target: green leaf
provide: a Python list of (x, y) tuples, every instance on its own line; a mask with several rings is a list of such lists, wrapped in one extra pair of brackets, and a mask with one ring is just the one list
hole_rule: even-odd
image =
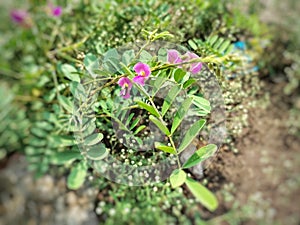
[(37, 126), (39, 128), (43, 129), (47, 131), (49, 131), (53, 130), (54, 127), (53, 126), (51, 123), (45, 121), (41, 121), (35, 124), (35, 126)]
[(194, 41), (190, 39), (189, 41), (188, 39), (188, 43), (193, 50), (197, 50), (198, 48), (195, 42)]
[(140, 60), (143, 62), (147, 62), (151, 61), (152, 57), (152, 55), (148, 52), (146, 50), (142, 50), (141, 54), (140, 55)]
[(85, 89), (82, 84), (74, 81), (73, 80), (70, 84), (70, 90), (73, 96), (77, 99), (83, 101), (86, 99), (86, 93)]
[(114, 48), (115, 49), (111, 49), (106, 52), (103, 57), (103, 67), (108, 71), (111, 73), (114, 73), (118, 71), (122, 71), (122, 68), (120, 62), (120, 57), (118, 51)]
[(62, 147), (73, 146), (75, 144), (75, 140), (72, 136), (62, 135), (52, 135), (48, 137), (48, 142), (50, 146), (55, 148), (56, 147)]
[(164, 145), (164, 144), (157, 142), (155, 142), (155, 148), (156, 148), (163, 151), (167, 153), (176, 154), (176, 151), (173, 147)]
[(47, 136), (48, 134), (48, 132), (40, 128), (34, 127), (31, 128), (31, 133), (38, 137), (41, 137), (42, 138)]
[(222, 53), (229, 47), (230, 43), (229, 39), (228, 41), (227, 39), (220, 47), (218, 50), (221, 54)]
[(133, 134), (135, 135), (139, 133), (141, 131), (147, 127), (144, 125), (142, 125), (138, 127)]
[(95, 146), (94, 146), (90, 148), (87, 152), (87, 157), (92, 160), (100, 160), (106, 157), (108, 154), (109, 153), (104, 144), (100, 144)]
[(186, 74), (186, 72), (180, 68), (178, 68), (174, 70), (173, 71), (174, 80), (178, 83), (180, 83)]
[(104, 59), (105, 61), (113, 58), (115, 59), (119, 59), (119, 55), (118, 51), (114, 48), (113, 49), (109, 49), (104, 55)]
[(170, 181), (172, 188), (176, 188), (180, 186), (185, 182), (187, 177), (186, 173), (182, 170), (177, 169), (173, 171), (170, 177)]
[(216, 196), (209, 190), (207, 188), (196, 181), (190, 178), (187, 178), (185, 182), (188, 187), (192, 193), (200, 203), (204, 206), (209, 210), (212, 211), (216, 210), (218, 206), (218, 202)]
[(167, 58), (167, 49), (165, 48), (160, 48), (158, 51), (158, 61), (162, 62), (166, 62)]
[(219, 48), (223, 42), (224, 40), (224, 38), (219, 38), (215, 44), (212, 46), (216, 49), (220, 49)]
[(204, 98), (194, 95), (190, 95), (193, 99), (193, 104), (199, 108), (207, 113), (209, 113), (211, 110), (210, 102)]
[(136, 100), (136, 103), (142, 108), (146, 110), (155, 116), (158, 117), (160, 116), (156, 109), (150, 105), (148, 105), (148, 104), (141, 101)]
[[(92, 132), (93, 134), (96, 128), (96, 124), (94, 119), (89, 119), (83, 126), (83, 130), (79, 132), (83, 132), (84, 137), (85, 136), (88, 136), (92, 134)], [(84, 119), (83, 122), (85, 121)]]
[(75, 190), (81, 187), (83, 184), (85, 180), (85, 178), (87, 174), (87, 170), (88, 168), (85, 162), (81, 161), (83, 162), (81, 162), (77, 164), (72, 168), (70, 173), (67, 179), (67, 185), (69, 189)]
[(168, 129), (160, 120), (155, 117), (151, 115), (150, 116), (149, 118), (150, 120), (151, 121), (165, 134), (168, 135), (170, 135), (170, 131)]
[(29, 140), (29, 145), (31, 146), (40, 147), (44, 147), (47, 143), (45, 139), (35, 138), (36, 137), (31, 137)]
[(46, 94), (42, 97), (47, 101), (45, 102), (51, 102), (55, 97), (57, 93), (57, 91), (61, 92), (62, 91), (68, 87), (68, 85), (64, 83), (63, 83), (61, 84), (60, 84), (56, 87), (52, 89)]
[(121, 72), (122, 70), (122, 69), (119, 59), (114, 58), (110, 58), (106, 60), (103, 63), (103, 68), (107, 70), (107, 72), (112, 73), (119, 72), (117, 71)]
[(171, 129), (171, 133), (173, 134), (182, 121), (184, 117), (188, 111), (190, 106), (192, 102), (192, 98), (188, 98), (186, 99), (185, 99), (175, 115), (172, 125)]
[(213, 144), (209, 144), (209, 145), (202, 147), (198, 150), (186, 161), (182, 167), (185, 169), (189, 168), (196, 165), (201, 162), (212, 156), (216, 151), (217, 150), (217, 146)]
[(216, 34), (215, 36), (211, 36), (208, 40), (208, 41), (211, 45), (211, 46), (217, 41), (218, 37)]
[(226, 50), (224, 54), (226, 55), (230, 53), (231, 53), (234, 48), (234, 46), (232, 43)]
[(134, 129), (139, 122), (140, 120), (140, 118), (136, 118), (132, 123), (129, 129), (131, 130)]
[(52, 155), (51, 156), (51, 160), (50, 158), (51, 164), (56, 165), (62, 165), (73, 162), (74, 161), (78, 159), (82, 159), (80, 152), (70, 151), (66, 151), (62, 152), (57, 152)]
[(192, 78), (188, 79), (188, 80), (184, 82), (183, 87), (185, 89), (192, 85), (192, 84), (196, 82), (196, 79)]
[(36, 155), (43, 154), (45, 153), (45, 149), (44, 147), (40, 148), (38, 148), (34, 146), (29, 146), (25, 148), (25, 152), (27, 157), (30, 155)]
[(135, 55), (134, 50), (128, 50), (124, 52), (122, 56), (122, 61), (125, 65), (129, 65), (135, 57)]
[(200, 120), (195, 122), (189, 129), (185, 135), (181, 143), (181, 144), (178, 149), (178, 153), (182, 152), (193, 140), (198, 134), (200, 131), (204, 126), (206, 122), (206, 120), (202, 119)]
[(154, 83), (152, 79), (151, 82), (153, 82), (152, 96), (154, 96), (158, 91), (166, 80), (166, 78), (162, 77), (155, 77)]
[(62, 67), (60, 68), (65, 77), (72, 81), (80, 82), (80, 78), (76, 69), (76, 68), (68, 64), (64, 64), (60, 66)]
[(59, 95), (58, 98), (58, 100), (60, 104), (64, 109), (70, 113), (73, 113), (74, 107), (72, 102), (66, 97), (62, 95)]
[(130, 114), (127, 119), (125, 123), (125, 126), (128, 126), (130, 122), (134, 116), (134, 113), (130, 113)]
[(103, 134), (101, 133), (95, 133), (89, 136), (84, 139), (84, 144), (88, 145), (89, 146), (95, 145), (96, 144), (100, 142), (103, 138)]
[(166, 112), (167, 112), (170, 107), (172, 103), (176, 97), (180, 92), (180, 87), (176, 85), (177, 86), (173, 86), (170, 90), (163, 103), (162, 108), (162, 116), (164, 116)]
[(85, 67), (89, 73), (92, 77), (96, 77), (97, 74), (95, 73), (98, 68), (99, 70), (99, 62), (96, 56), (90, 53), (87, 53), (85, 57), (83, 62), (85, 66)]

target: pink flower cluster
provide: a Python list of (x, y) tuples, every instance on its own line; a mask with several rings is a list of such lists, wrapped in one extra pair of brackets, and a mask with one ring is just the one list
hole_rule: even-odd
[[(32, 20), (30, 15), (26, 10), (20, 9), (15, 9), (10, 12), (10, 16), (12, 21), (24, 27), (31, 27), (32, 23)], [(62, 12), (62, 7), (60, 6), (55, 6), (50, 3), (46, 6), (46, 11), (50, 16), (57, 17), (61, 16)]]
[[(134, 71), (135, 71), (137, 75), (134, 77), (132, 81), (142, 86), (146, 85), (145, 84), (145, 80), (150, 76), (151, 72), (149, 65), (139, 62), (134, 66)], [(125, 99), (131, 98), (130, 97), (130, 91), (132, 88), (132, 84), (131, 80), (127, 77), (123, 77), (119, 79), (118, 83), (121, 88), (121, 92), (120, 95)]]
[(32, 23), (32, 21), (28, 12), (24, 10), (18, 9), (14, 10), (13, 9), (10, 13), (11, 20), (16, 23), (24, 27), (30, 27)]
[(57, 17), (61, 16), (62, 12), (62, 7), (58, 6), (54, 6), (51, 4), (49, 4), (48, 7), (49, 14), (55, 17)]
[[(167, 61), (172, 64), (180, 64), (182, 63), (191, 61), (193, 59), (197, 59), (200, 57), (194, 53), (190, 52), (185, 53), (184, 55), (180, 55), (178, 51), (173, 49), (170, 50), (168, 50), (167, 55)], [(202, 67), (202, 63), (200, 62), (194, 62), (196, 63), (192, 63), (188, 66), (187, 70), (193, 74), (197, 74), (200, 71)], [(181, 65), (177, 66), (181, 68)]]

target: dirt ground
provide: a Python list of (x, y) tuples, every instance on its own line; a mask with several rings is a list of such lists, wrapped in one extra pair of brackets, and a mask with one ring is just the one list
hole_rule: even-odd
[[(222, 214), (219, 216), (212, 215), (211, 224), (229, 224), (229, 222), (239, 224), (262, 224), (299, 225), (300, 223), (300, 140), (293, 136), (288, 134), (288, 130), (285, 126), (288, 116), (288, 105), (285, 98), (281, 93), (283, 84), (277, 84), (274, 83), (266, 85), (266, 91), (269, 91), (271, 102), (267, 109), (262, 109), (256, 108), (251, 111), (250, 115), (250, 126), (246, 128), (243, 136), (236, 141), (236, 145), (239, 152), (236, 156), (232, 152), (224, 151), (219, 154), (218, 159), (213, 167), (215, 176), (209, 175), (210, 179), (218, 181), (222, 188), (219, 188), (218, 195), (222, 200), (221, 206), (217, 214)], [(227, 213), (223, 214), (225, 210)]]

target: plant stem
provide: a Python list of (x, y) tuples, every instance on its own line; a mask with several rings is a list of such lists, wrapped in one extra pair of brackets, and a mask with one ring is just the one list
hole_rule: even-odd
[[(138, 89), (145, 94), (153, 107), (158, 114), (159, 116), (159, 118), (158, 118), (162, 124), (166, 124), (165, 123), (162, 116), (158, 110), (154, 102), (153, 101), (152, 97), (149, 95), (148, 94), (142, 87), (139, 87), (139, 85), (137, 85)], [(176, 152), (177, 163), (179, 168), (181, 168), (181, 165), (178, 153), (175, 145), (171, 134), (167, 136), (172, 146)]]
[[(105, 88), (106, 87), (107, 87), (116, 82), (116, 80), (120, 79), (122, 77), (126, 75), (121, 75), (119, 76), (118, 76), (114, 78), (109, 82), (104, 85), (99, 87), (92, 91), (90, 95), (87, 99), (86, 102), (90, 101), (94, 96), (94, 94), (95, 94), (99, 91)], [(81, 110), (84, 105), (83, 103), (78, 109), (77, 111), (78, 113), (80, 109)]]

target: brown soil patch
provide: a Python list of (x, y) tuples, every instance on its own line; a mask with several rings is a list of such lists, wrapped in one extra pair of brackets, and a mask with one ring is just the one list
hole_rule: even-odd
[[(218, 160), (213, 170), (217, 169), (222, 174), (222, 178), (226, 180), (218, 194), (222, 202), (220, 208), (228, 214), (235, 222), (235, 224), (279, 224), (300, 225), (300, 179), (299, 175), (300, 169), (300, 140), (288, 134), (286, 126), (288, 115), (288, 106), (281, 94), (282, 84), (267, 85), (267, 90), (271, 95), (271, 103), (266, 110), (254, 108), (250, 114), (250, 126), (246, 129), (245, 134), (242, 138), (238, 139), (236, 145), (239, 150), (239, 154), (235, 155), (231, 152), (223, 152), (218, 156), (222, 160)], [(230, 220), (226, 214), (223, 214), (219, 211), (211, 221), (212, 224), (229, 224), (226, 222)], [(234, 188), (228, 191), (235, 197), (233, 201), (226, 202), (221, 190), (230, 183), (234, 183)], [(235, 202), (239, 204), (236, 210), (231, 210)]]

